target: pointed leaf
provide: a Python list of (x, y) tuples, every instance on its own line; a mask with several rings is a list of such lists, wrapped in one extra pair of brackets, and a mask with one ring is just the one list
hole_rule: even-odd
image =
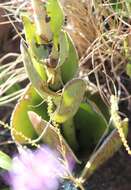
[(36, 39), (36, 29), (35, 24), (31, 20), (28, 15), (21, 15), (22, 21), (23, 23), (25, 36), (27, 41), (30, 46), (32, 46), (32, 41)]
[[(87, 163), (80, 177), (83, 181), (84, 182), (94, 173), (96, 169), (97, 169), (105, 162), (111, 157), (113, 156), (115, 152), (119, 149), (122, 144), (121, 139), (116, 129), (114, 129), (111, 133), (104, 141), (100, 147), (98, 149), (91, 157)], [(128, 120), (126, 119), (122, 121), (122, 125), (125, 136), (127, 136), (128, 128)]]
[(43, 60), (47, 58), (49, 54), (48, 49), (47, 50), (46, 46), (38, 44), (37, 39), (38, 37), (36, 33), (36, 28), (34, 23), (30, 20), (29, 16), (25, 15), (22, 15), (22, 20), (24, 27), (24, 31), (27, 43), (28, 43), (29, 47), (29, 51), (32, 57), (32, 61), (35, 68), (40, 75), (43, 80), (46, 80), (47, 79), (45, 69), (43, 64)]
[(60, 53), (58, 67), (62, 65), (66, 60), (68, 58), (69, 52), (69, 47), (68, 38), (66, 32), (62, 31), (64, 32), (61, 32), (59, 41), (60, 49)]
[(62, 133), (65, 138), (70, 146), (74, 151), (77, 151), (79, 146), (78, 145), (77, 139), (76, 136), (76, 129), (73, 118), (72, 118), (68, 120), (62, 124), (62, 132), (64, 133)]
[(61, 6), (59, 0), (48, 0), (47, 3), (46, 7), (47, 9), (47, 13), (50, 18), (50, 19), (49, 23), (50, 21), (51, 30), (53, 33), (53, 35), (58, 37), (60, 32), (61, 31), (64, 20), (64, 14)]
[(48, 0), (46, 4), (47, 14), (49, 18), (49, 22), (51, 30), (51, 31), (53, 34), (53, 46), (52, 50), (51, 55), (52, 58), (57, 60), (58, 58), (58, 50), (59, 38), (60, 32), (61, 32), (64, 21), (64, 14), (59, 0)]
[(67, 38), (69, 46), (69, 52), (68, 57), (65, 61), (61, 66), (61, 70), (62, 80), (65, 85), (69, 80), (70, 80), (77, 74), (79, 59), (78, 54), (76, 50), (72, 40), (70, 36), (67, 33)]
[(66, 84), (63, 90), (63, 91), (60, 104), (57, 108), (55, 112), (56, 113), (53, 113), (51, 118), (57, 122), (59, 123), (63, 123), (74, 116), (76, 113), (79, 107), (81, 102), (83, 99), (84, 94), (86, 89), (86, 85), (84, 81), (81, 79), (75, 79), (71, 81)]
[(111, 120), (110, 119), (110, 113), (109, 108), (102, 99), (99, 93), (100, 92), (97, 92), (92, 95), (89, 95), (88, 98), (90, 100), (95, 104), (96, 104), (96, 105), (100, 110), (102, 114), (103, 114), (107, 121)]
[(39, 60), (43, 60), (48, 57), (48, 50), (49, 49), (45, 48), (45, 46), (38, 43), (38, 38), (39, 38), (36, 32), (36, 27), (34, 23), (30, 20), (29, 16), (22, 15), (22, 21), (23, 23), (25, 36), (31, 52), (33, 56), (34, 56)]
[[(56, 129), (48, 122), (44, 120), (38, 115), (35, 113), (31, 111), (29, 112), (28, 113), (29, 117), (31, 122), (32, 122), (32, 124), (38, 135), (39, 135), (43, 134), (41, 138), (42, 138), (43, 142), (47, 144), (52, 148), (58, 150), (60, 150), (61, 142), (60, 144), (60, 139)], [(69, 158), (74, 158), (75, 161), (80, 163), (69, 146), (68, 145), (63, 137), (61, 135), (62, 144), (64, 148), (65, 153), (68, 159)]]
[(105, 119), (101, 113), (97, 112), (97, 111), (91, 104), (87, 103), (81, 103), (81, 104), (78, 111), (77, 112), (74, 117), (75, 126), (76, 126), (78, 133), (77, 137), (78, 141), (79, 144), (81, 148), (81, 152), (91, 152), (92, 150), (97, 144), (104, 133), (107, 129), (107, 123)]
[(46, 70), (44, 66), (44, 62), (42, 65), (35, 57), (32, 57), (32, 63), (34, 67), (40, 76), (43, 81), (47, 81), (47, 75)]
[(54, 92), (49, 89), (46, 82), (41, 79), (41, 78), (35, 69), (32, 63), (32, 60), (28, 51), (28, 49), (24, 43), (22, 41), (21, 45), (21, 49), (22, 55), (23, 56), (24, 66), (28, 75), (29, 78), (32, 84), (39, 94), (43, 99), (47, 99), (48, 96), (51, 96), (56, 98), (58, 97), (59, 99), (59, 95), (58, 94)]

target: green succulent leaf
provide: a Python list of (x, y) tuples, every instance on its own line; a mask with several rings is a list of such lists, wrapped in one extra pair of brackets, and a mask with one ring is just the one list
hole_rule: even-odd
[(32, 40), (35, 40), (36, 42), (36, 28), (34, 23), (29, 17), (27, 14), (21, 14), (21, 18), (23, 23), (24, 29), (24, 33), (27, 41), (30, 46), (32, 46)]
[(1, 151), (0, 152), (0, 168), (7, 170), (10, 170), (12, 165), (12, 163), (11, 159), (8, 155)]
[(96, 92), (96, 93), (88, 95), (88, 100), (86, 101), (90, 101), (97, 106), (100, 111), (103, 115), (107, 121), (107, 123), (110, 119), (110, 112), (109, 108), (102, 99), (99, 93), (100, 92)]
[(51, 56), (53, 59), (58, 59), (58, 51), (59, 37), (62, 27), (62, 26), (64, 22), (64, 16), (62, 8), (60, 4), (59, 0), (48, 0), (46, 5), (47, 13), (47, 14), (49, 18), (50, 27), (53, 34), (53, 45), (52, 49)]
[(80, 163), (80, 162), (74, 154), (72, 150), (67, 143), (64, 138), (60, 135), (60, 138), (59, 136), (56, 128), (53, 127), (50, 123), (45, 120), (44, 120), (38, 115), (34, 112), (30, 111), (31, 112), (28, 112), (29, 117), (35, 130), (40, 137), (41, 138), (38, 140), (42, 139), (44, 143), (48, 144), (51, 148), (56, 149), (61, 148), (61, 142), (65, 151), (65, 153), (68, 159), (69, 158), (73, 158), (75, 162)]
[(40, 76), (43, 81), (47, 81), (47, 75), (46, 70), (44, 66), (44, 64), (42, 64), (34, 57), (32, 57), (32, 63), (34, 67)]
[(22, 20), (24, 27), (24, 31), (27, 43), (28, 43), (29, 47), (29, 52), (32, 58), (32, 62), (35, 68), (40, 75), (43, 80), (46, 80), (47, 79), (44, 66), (43, 67), (44, 61), (44, 59), (47, 58), (49, 53), (48, 52), (48, 48), (47, 50), (46, 46), (38, 44), (38, 36), (36, 34), (36, 28), (34, 24), (30, 19), (29, 16), (22, 15)]
[(30, 20), (29, 16), (22, 15), (22, 21), (23, 23), (25, 36), (27, 41), (32, 55), (36, 57), (36, 59), (41, 60), (45, 60), (43, 59), (47, 58), (48, 54), (48, 49), (44, 47), (46, 46), (39, 44), (39, 38), (37, 34), (36, 33), (36, 27), (34, 23)]
[(52, 119), (57, 122), (59, 123), (63, 123), (73, 117), (76, 113), (79, 108), (80, 104), (83, 99), (84, 94), (86, 89), (86, 85), (84, 81), (81, 79), (74, 79), (66, 84), (63, 90), (61, 98), (61, 101), (56, 110), (55, 113), (52, 114)]
[(60, 32), (61, 32), (62, 27), (64, 20), (64, 16), (62, 8), (60, 4), (59, 0), (48, 0), (47, 3), (46, 7), (47, 9), (47, 13), (50, 18), (50, 22), (49, 20), (50, 24), (52, 33), (53, 31), (54, 38), (58, 38), (56, 39), (58, 40)]
[[(119, 149), (122, 144), (121, 139), (116, 129), (114, 129), (110, 134), (104, 141), (100, 147), (99, 147), (95, 153), (93, 153), (86, 165), (80, 177), (82, 181), (83, 179), (84, 183), (95, 171), (97, 169), (105, 162), (111, 157), (113, 156), (115, 152)], [(126, 119), (122, 121), (123, 133), (124, 131), (125, 136), (127, 136), (128, 130), (128, 120)]]
[(19, 101), (16, 106), (13, 112), (11, 120), (11, 125), (12, 129), (11, 130), (12, 135), (15, 140), (16, 141), (20, 143), (27, 143), (27, 141), (23, 136), (23, 135), (27, 138), (34, 138), (36, 137), (36, 133), (32, 126), (32, 125), (28, 117), (27, 111), (33, 111), (37, 113), (45, 119), (49, 120), (47, 113), (47, 111), (46, 104), (41, 102), (44, 100), (39, 96), (31, 84), (26, 89), (24, 94)]
[(51, 96), (55, 98), (59, 98), (59, 95), (58, 94), (54, 92), (49, 89), (47, 84), (46, 81), (43, 81), (38, 73), (35, 69), (32, 63), (32, 60), (28, 51), (28, 49), (24, 43), (22, 41), (21, 46), (21, 50), (23, 58), (24, 66), (26, 70), (28, 76), (32, 84), (39, 94), (43, 99), (47, 99), (49, 95), (50, 96)]
[(104, 133), (107, 129), (107, 123), (103, 115), (96, 110), (92, 104), (86, 103), (81, 103), (81, 104), (78, 111), (77, 112), (74, 117), (75, 126), (76, 126), (78, 133), (77, 137), (80, 148), (81, 146), (81, 151), (84, 152), (86, 151), (91, 152), (92, 150), (97, 144), (103, 135)]
[(36, 29), (35, 24), (31, 20), (28, 15), (26, 15), (22, 14), (21, 16), (24, 28), (24, 31), (26, 39), (29, 45), (32, 46), (32, 40), (36, 40)]
[(68, 38), (66, 32), (62, 31), (60, 34), (59, 42), (60, 48), (60, 53), (58, 67), (62, 65), (66, 60), (68, 58), (69, 52), (69, 47)]
[(77, 151), (79, 146), (78, 145), (77, 139), (76, 136), (76, 130), (73, 118), (72, 118), (68, 120), (62, 124), (62, 127), (63, 135), (72, 149), (75, 151)]
[[(72, 41), (72, 40), (68, 34), (66, 34), (67, 39), (68, 41), (69, 49), (69, 50), (67, 49), (68, 47), (66, 47), (66, 52), (65, 52), (66, 54), (64, 55), (66, 58), (67, 54), (67, 50), (69, 51), (68, 56), (66, 59), (64, 57), (65, 61), (62, 65), (61, 63), (61, 70), (62, 80), (65, 85), (69, 80), (70, 80), (77, 74), (78, 66), (79, 61), (78, 54)], [(66, 42), (67, 41), (63, 42), (66, 43)], [(65, 45), (67, 46), (67, 44)]]

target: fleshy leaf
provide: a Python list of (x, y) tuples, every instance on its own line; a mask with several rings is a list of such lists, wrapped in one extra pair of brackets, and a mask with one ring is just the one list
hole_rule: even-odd
[(66, 84), (63, 90), (62, 97), (61, 96), (61, 101), (55, 112), (55, 113), (52, 114), (52, 119), (57, 122), (59, 123), (63, 123), (74, 116), (76, 113), (79, 107), (84, 95), (86, 89), (86, 85), (84, 81), (81, 79), (74, 79)]
[(61, 70), (62, 80), (64, 84), (65, 84), (74, 77), (77, 73), (79, 60), (78, 55), (72, 40), (70, 36), (67, 33), (67, 38), (69, 46), (69, 52), (68, 57), (65, 61), (61, 66)]
[(22, 20), (24, 28), (24, 33), (27, 41), (30, 47), (31, 46), (33, 49), (32, 44), (33, 43), (31, 42), (36, 41), (36, 28), (34, 23), (32, 22), (34, 21), (31, 21), (28, 15), (21, 15)]
[(60, 4), (59, 0), (48, 0), (47, 3), (46, 7), (47, 9), (47, 13), (50, 18), (50, 22), (49, 20), (50, 24), (51, 30), (52, 31), (55, 38), (57, 37), (58, 39), (59, 35), (60, 31), (61, 31), (64, 20), (64, 16), (62, 8)]
[(32, 23), (32, 22), (28, 16), (24, 16), (23, 14), (22, 19), (22, 21), (24, 26), (24, 30), (26, 39), (30, 48), (30, 50), (33, 56), (34, 55), (37, 59), (42, 60), (46, 58), (47, 58), (48, 54), (48, 51), (46, 47), (45, 49), (45, 46), (38, 43), (38, 37), (36, 33), (36, 28), (34, 23)]
[(28, 49), (24, 43), (22, 41), (21, 46), (21, 50), (23, 58), (24, 66), (28, 75), (29, 78), (32, 84), (39, 94), (43, 99), (47, 99), (48, 96), (51, 96), (55, 98), (59, 98), (59, 95), (58, 94), (54, 92), (49, 89), (46, 82), (41, 79), (41, 78), (35, 69), (32, 63), (32, 60), (28, 51)]
[[(116, 129), (114, 129), (111, 133), (104, 141), (100, 147), (98, 149), (91, 157), (87, 163), (80, 177), (83, 182), (85, 182), (95, 171), (97, 169), (105, 162), (111, 157), (112, 157), (115, 152), (119, 149), (122, 144), (121, 139)], [(125, 136), (127, 136), (128, 130), (128, 120), (126, 119), (122, 121), (122, 125)]]
[(12, 163), (11, 159), (8, 155), (1, 151), (0, 152), (0, 168), (7, 170), (10, 170), (11, 168)]
[(32, 57), (32, 63), (34, 67), (40, 76), (43, 81), (47, 81), (47, 74), (44, 66), (44, 62), (42, 65), (35, 57)]
[[(65, 140), (61, 135), (59, 139), (59, 136), (57, 132), (57, 128), (56, 130), (55, 127), (54, 127), (48, 122), (44, 120), (38, 115), (35, 113), (31, 111), (29, 112), (28, 113), (29, 117), (31, 122), (32, 122), (32, 126), (33, 125), (35, 130), (40, 137), (41, 135), (41, 139), (42, 139), (44, 143), (48, 144), (51, 148), (59, 150), (61, 145), (61, 142), (64, 148), (65, 153), (68, 159), (69, 158), (74, 158), (75, 162), (76, 162), (80, 163), (69, 146)], [(60, 139), (61, 137), (61, 141)]]
[(63, 135), (72, 149), (75, 151), (77, 151), (79, 146), (78, 145), (77, 139), (76, 136), (76, 129), (73, 118), (70, 119), (66, 121), (62, 124), (62, 129)]
[(25, 36), (29, 46), (29, 51), (32, 57), (32, 61), (34, 65), (35, 68), (40, 75), (43, 80), (46, 80), (46, 75), (44, 67), (42, 64), (42, 62), (43, 62), (45, 58), (47, 58), (49, 53), (48, 52), (48, 48), (47, 50), (46, 46), (38, 44), (37, 39), (38, 37), (36, 33), (36, 28), (34, 24), (33, 22), (32, 24), (32, 22), (28, 16), (22, 15), (22, 21), (24, 26), (24, 30)]
[(62, 65), (66, 60), (68, 58), (69, 52), (69, 47), (68, 38), (66, 32), (62, 31), (64, 32), (61, 32), (59, 41), (60, 49), (60, 53), (58, 67)]
[(20, 143), (24, 143), (28, 142), (26, 140), (22, 135), (29, 138), (34, 138), (36, 137), (36, 133), (32, 126), (32, 125), (28, 117), (27, 111), (33, 111), (37, 113), (43, 117), (44, 118), (48, 120), (46, 105), (45, 103), (42, 103), (43, 99), (39, 96), (31, 84), (26, 89), (24, 94), (19, 101), (16, 106), (14, 110), (12, 115), (11, 122), (12, 130), (11, 128), (12, 135), (15, 140), (16, 141)]
[(62, 27), (62, 26), (64, 22), (64, 16), (62, 8), (60, 4), (59, 0), (48, 0), (46, 4), (47, 14), (49, 19), (49, 23), (50, 25), (51, 31), (53, 34), (53, 45), (51, 55), (52, 58), (57, 60), (58, 58), (58, 51), (59, 37)]
[(107, 123), (105, 119), (101, 114), (102, 113), (97, 112), (97, 110), (88, 103), (81, 103), (80, 107), (75, 116), (74, 117), (75, 126), (76, 126), (78, 133), (77, 137), (79, 145), (81, 148), (81, 152), (90, 151), (88, 152), (92, 151), (92, 147), (93, 149), (97, 144), (104, 133), (106, 131), (107, 127)]
[(107, 121), (111, 120), (110, 119), (110, 112), (109, 107), (105, 104), (100, 95), (99, 92), (97, 92), (92, 95), (88, 95), (88, 99), (92, 101), (92, 103), (96, 104), (96, 105), (104, 116)]

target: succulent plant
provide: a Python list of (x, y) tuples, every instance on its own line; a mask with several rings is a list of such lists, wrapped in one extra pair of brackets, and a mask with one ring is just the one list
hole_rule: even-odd
[[(118, 111), (118, 100), (115, 95), (111, 97), (111, 107), (107, 106), (102, 99), (99, 92), (89, 91), (90, 87), (86, 80), (82, 78), (78, 75), (79, 65), (79, 60), (78, 55), (72, 40), (68, 33), (63, 29), (64, 17), (62, 6), (58, 0), (50, 0), (42, 2), (41, 0), (32, 0), (34, 17), (29, 13), (21, 13), (21, 17), (23, 22), (25, 37), (21, 42), (21, 51), (25, 69), (27, 73), (30, 83), (25, 90), (24, 94), (18, 102), (13, 112), (11, 120), (12, 131), (12, 136), (16, 142), (22, 144), (35, 143), (41, 141), (54, 149), (58, 149), (62, 144), (64, 148), (66, 157), (72, 156), (80, 169), (75, 171), (74, 171), (77, 178), (77, 182), (75, 185), (81, 188), (80, 184), (84, 184), (97, 168), (112, 156), (120, 147), (122, 143), (120, 135), (121, 133), (126, 147), (126, 140), (125, 140), (128, 130), (128, 122), (127, 118), (123, 120), (120, 117)], [(65, 185), (65, 189), (75, 189), (70, 185)]]

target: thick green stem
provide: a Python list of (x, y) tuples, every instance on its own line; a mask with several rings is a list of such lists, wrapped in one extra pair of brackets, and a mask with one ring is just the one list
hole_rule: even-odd
[(67, 120), (63, 125), (63, 131), (65, 138), (73, 150), (77, 150), (78, 149), (78, 145), (76, 137), (75, 127), (74, 122), (72, 117), (71, 119)]
[(45, 66), (46, 71), (48, 79), (47, 84), (48, 82), (48, 85), (51, 89), (56, 91), (61, 89), (62, 85), (63, 85), (61, 77), (61, 72), (59, 68), (57, 69), (52, 68)]

